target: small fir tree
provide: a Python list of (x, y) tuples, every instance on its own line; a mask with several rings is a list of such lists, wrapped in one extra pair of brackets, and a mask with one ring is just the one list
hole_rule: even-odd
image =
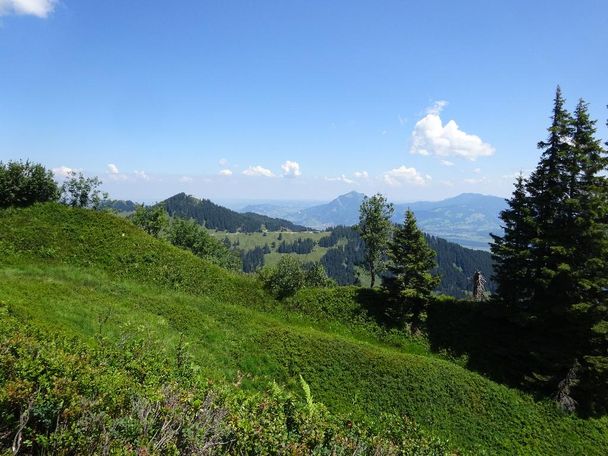
[(384, 281), (384, 286), (390, 297), (392, 302), (396, 304), (400, 312), (400, 317), (404, 318), (407, 314), (411, 314), (412, 327), (416, 327), (420, 324), (421, 315), (429, 302), (433, 292), (440, 282), (440, 278), (431, 271), (436, 267), (435, 252), (430, 248), (422, 231), (417, 226), (413, 211), (407, 210), (404, 223), (396, 229), (393, 237), (389, 245), (389, 274)]

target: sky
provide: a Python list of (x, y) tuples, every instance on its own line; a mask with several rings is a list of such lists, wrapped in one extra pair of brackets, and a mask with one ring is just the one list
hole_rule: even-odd
[(111, 197), (151, 202), (182, 192), (216, 200), (327, 200), (352, 190), (369, 194), (382, 192), (395, 201), (434, 200), (469, 192), (508, 196), (516, 173), (532, 171), (540, 155), (535, 145), (545, 138), (556, 85), (560, 84), (571, 110), (580, 97), (588, 101), (601, 138), (608, 139), (605, 122), (608, 117), (608, 1), (602, 0), (471, 1), (349, 0), (184, 0), (177, 2), (150, 0), (0, 0), (0, 161), (27, 159), (44, 164), (61, 180), (71, 169), (100, 177)]

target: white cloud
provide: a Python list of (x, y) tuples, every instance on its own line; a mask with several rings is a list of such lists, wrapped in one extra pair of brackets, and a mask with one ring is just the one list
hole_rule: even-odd
[(243, 172), (244, 175), (251, 176), (256, 176), (273, 177), (274, 175), (271, 170), (270, 170), (259, 165), (255, 165), (257, 166), (251, 166), (245, 170)]
[(450, 161), (446, 160), (441, 160), (440, 163), (445, 166), (449, 167), (454, 166), (454, 163)]
[(193, 178), (188, 176), (183, 176), (179, 178), (179, 182), (186, 183), (191, 183), (193, 182)]
[(287, 160), (284, 164), (280, 165), (284, 173), (283, 176), (288, 178), (292, 178), (297, 177), (301, 175), (300, 167), (299, 163), (292, 161)]
[(434, 155), (442, 157), (456, 156), (473, 161), (480, 157), (493, 155), (495, 150), (490, 144), (483, 142), (479, 136), (469, 134), (461, 130), (455, 121), (451, 120), (444, 125), (439, 115), (446, 102), (441, 101), (435, 103), (432, 107), (428, 108), (426, 116), (417, 122), (411, 136), (412, 142), (410, 150), (411, 154), (428, 155)]
[(361, 179), (368, 179), (369, 177), (369, 175), (367, 171), (357, 171), (353, 174), (356, 178)]
[(355, 182), (354, 180), (347, 178), (343, 173), (341, 176), (335, 177), (325, 177), (325, 180), (331, 182), (343, 182), (347, 184), (354, 184)]
[(145, 180), (150, 180), (150, 178), (142, 169), (141, 171), (135, 170), (134, 173), (134, 175), (138, 178)]
[(72, 172), (76, 172), (79, 170), (71, 168), (70, 168), (66, 166), (59, 166), (61, 167), (53, 168), (52, 171), (55, 176), (62, 177), (68, 177)]
[(229, 169), (222, 169), (221, 171), (220, 169), (219, 175), (224, 176), (230, 176), (234, 173)]
[(401, 167), (393, 169), (385, 173), (384, 174), (384, 180), (388, 185), (396, 187), (405, 184), (424, 185), (432, 178), (428, 175), (422, 175), (413, 167), (409, 168), (403, 165)]
[(399, 122), (401, 126), (405, 125), (407, 122), (407, 118), (403, 117), (400, 115), (396, 116), (398, 117)]
[(427, 108), (426, 111), (427, 114), (435, 115), (439, 115), (443, 110), (448, 103), (447, 101), (443, 100), (438, 100), (433, 103), (433, 105)]
[(477, 174), (481, 173), (481, 169), (480, 168), (476, 168), (472, 170), (474, 171), (473, 172)]
[(111, 163), (107, 165), (108, 172), (111, 174), (119, 174), (119, 170), (115, 164)]
[(56, 0), (0, 0), (0, 16), (9, 14), (32, 15), (42, 18), (46, 18), (54, 9), (56, 4)]
[(229, 162), (228, 161), (226, 158), (223, 158), (218, 161), (218, 162), (220, 166), (225, 167), (227, 166)]

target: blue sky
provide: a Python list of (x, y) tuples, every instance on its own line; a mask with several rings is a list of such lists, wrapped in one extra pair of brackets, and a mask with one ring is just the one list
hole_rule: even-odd
[(181, 191), (214, 199), (328, 199), (351, 190), (384, 193), (399, 201), (442, 198), (466, 191), (503, 195), (510, 193), (515, 172), (532, 170), (538, 158), (536, 143), (545, 137), (555, 86), (560, 83), (571, 108), (580, 96), (589, 101), (602, 138), (608, 138), (604, 124), (608, 114), (608, 3), (604, 0), (559, 1), (327, 1), (319, 0), (197, 1), (163, 2), (151, 0), (0, 0), (0, 160), (28, 158), (55, 170), (58, 178), (69, 168), (100, 176), (112, 197), (153, 201)]

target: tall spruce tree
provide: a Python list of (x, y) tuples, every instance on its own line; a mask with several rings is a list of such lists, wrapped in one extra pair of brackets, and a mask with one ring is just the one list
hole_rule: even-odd
[(383, 260), (385, 256), (392, 227), (390, 220), (394, 210), (393, 205), (387, 201), (385, 197), (379, 193), (370, 198), (365, 197), (360, 207), (360, 220), (357, 228), (360, 235), (365, 244), (365, 262), (371, 277), (371, 287), (374, 287), (377, 273), (383, 269)]
[(492, 256), (495, 264), (493, 280), (497, 285), (497, 293), (502, 299), (502, 303), (510, 309), (513, 318), (524, 315), (529, 308), (531, 299), (533, 293), (531, 289), (532, 263), (530, 248), (532, 240), (536, 234), (535, 225), (523, 175), (520, 174), (516, 179), (515, 188), (511, 199), (507, 200), (508, 208), (502, 211), (500, 215), (504, 232), (502, 236), (491, 234), (494, 242), (491, 246)]
[(577, 229), (574, 237), (574, 283), (569, 298), (574, 303), (573, 308), (577, 332), (576, 336), (580, 343), (576, 346), (575, 356), (581, 367), (581, 382), (578, 394), (590, 408), (592, 412), (608, 411), (608, 399), (605, 394), (608, 389), (608, 189), (608, 180), (604, 173), (608, 166), (608, 159), (606, 151), (596, 137), (596, 122), (590, 119), (587, 103), (580, 99), (574, 114), (573, 154), (579, 163), (577, 176), (571, 180), (578, 185), (571, 195), (577, 201), (569, 205), (576, 208), (575, 221)]
[(529, 377), (555, 393), (555, 397), (565, 409), (571, 410), (581, 401), (595, 411), (606, 407), (605, 391), (608, 368), (607, 338), (608, 334), (607, 302), (608, 278), (608, 182), (603, 173), (608, 165), (605, 152), (596, 137), (595, 121), (590, 120), (585, 102), (580, 100), (573, 117), (564, 108), (565, 102), (558, 86), (548, 140), (538, 143), (543, 152), (537, 168), (527, 182), (519, 178), (508, 208), (501, 215), (505, 230), (504, 236), (495, 236), (492, 250), (496, 264), (495, 278), (500, 296), (511, 316), (518, 316), (525, 329), (525, 342)]
[(561, 295), (555, 295), (558, 276), (564, 269), (560, 267), (564, 262), (566, 253), (564, 242), (569, 243), (568, 235), (564, 229), (564, 201), (568, 193), (567, 185), (569, 180), (566, 171), (566, 164), (569, 158), (573, 134), (572, 115), (564, 108), (565, 101), (558, 86), (556, 93), (551, 124), (547, 141), (538, 142), (538, 148), (543, 151), (538, 166), (527, 183), (526, 189), (529, 195), (531, 214), (535, 221), (535, 234), (530, 244), (533, 273), (531, 277), (535, 306), (529, 310), (533, 313), (546, 311), (546, 305), (551, 305), (555, 310), (561, 301)]
[(403, 318), (410, 314), (413, 329), (419, 326), (422, 314), (429, 302), (432, 293), (439, 284), (440, 278), (430, 271), (436, 268), (435, 253), (429, 246), (423, 233), (417, 226), (415, 216), (409, 208), (406, 212), (404, 224), (397, 227), (389, 244), (389, 274), (385, 277), (383, 285), (391, 300), (397, 307), (399, 313), (398, 317)]

